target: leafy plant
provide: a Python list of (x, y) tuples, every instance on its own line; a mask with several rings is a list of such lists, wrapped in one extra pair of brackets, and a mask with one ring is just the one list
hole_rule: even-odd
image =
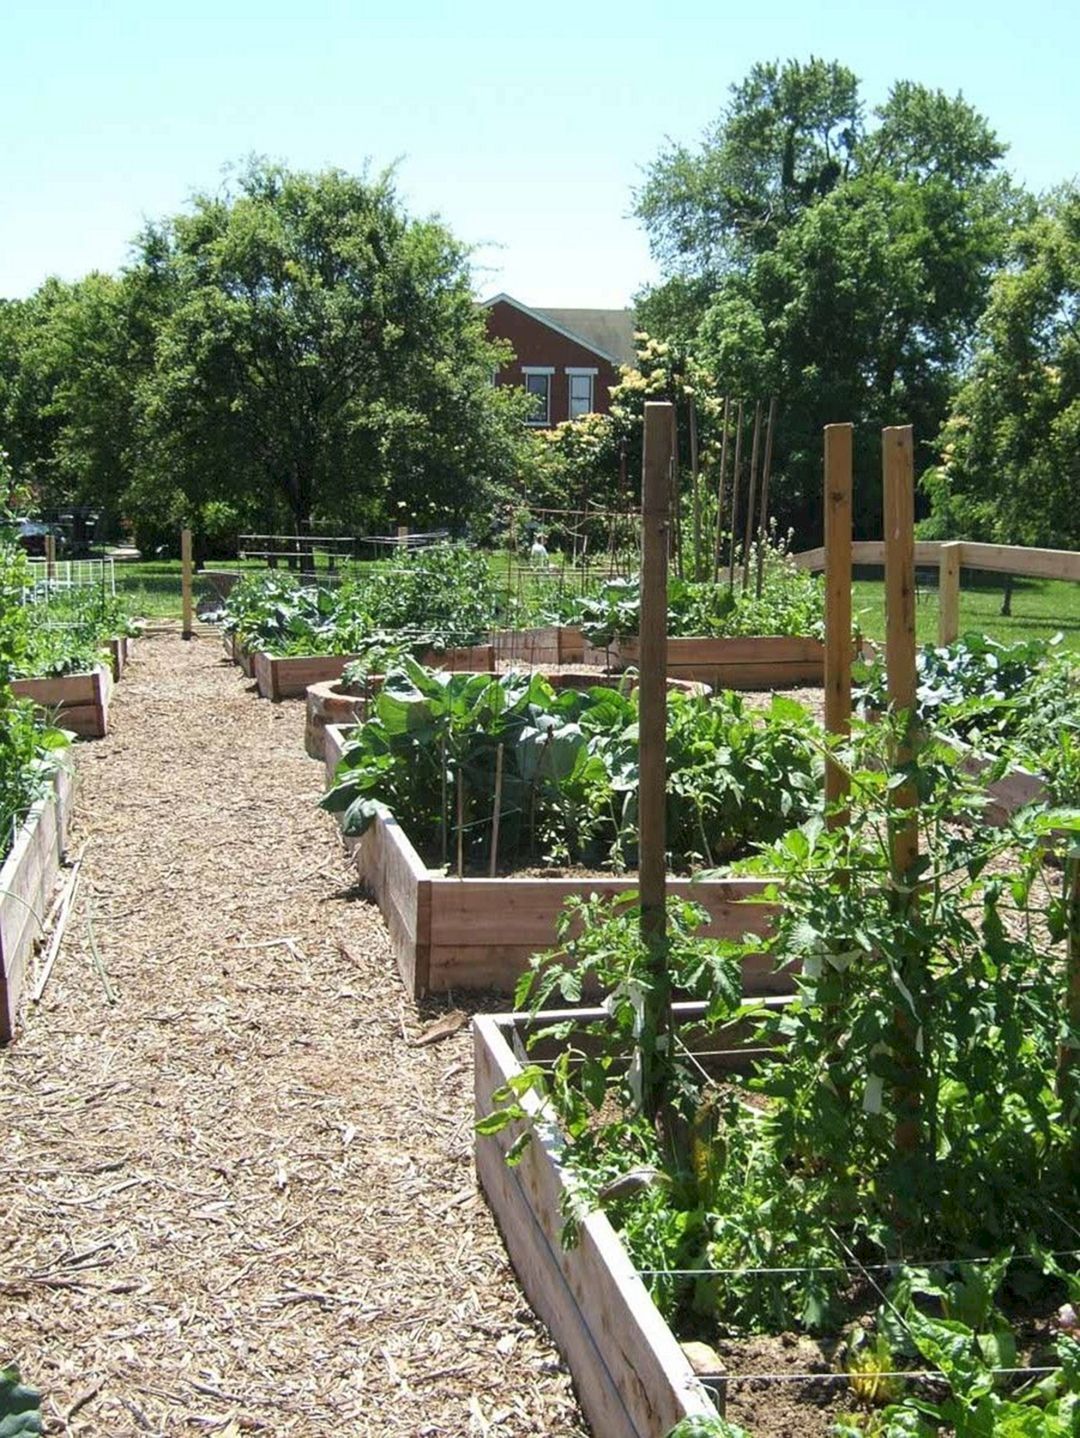
[[(556, 692), (540, 674), (498, 676), (434, 673), (409, 662), (388, 675), (365, 720), (347, 744), (334, 786), (321, 802), (331, 811), (343, 813), (346, 834), (362, 834), (378, 813), (390, 810), (428, 857), (446, 859), (450, 829), (457, 829), (456, 795), (461, 788), (463, 852), (468, 863), (485, 864), (489, 858), (500, 748), (500, 855), (503, 859), (621, 869), (636, 865), (638, 747), (636, 698), (612, 687)], [(793, 700), (777, 699), (768, 715), (753, 714), (732, 694), (712, 699), (679, 693), (669, 696), (670, 754), (668, 820), (672, 865), (683, 868), (712, 864), (775, 837), (807, 816), (817, 804), (819, 761), (811, 719)]]
[(40, 1413), (40, 1394), (35, 1390), (23, 1385), (18, 1368), (14, 1364), (0, 1369), (0, 1438), (17, 1438), (21, 1435), (40, 1434), (44, 1433)]

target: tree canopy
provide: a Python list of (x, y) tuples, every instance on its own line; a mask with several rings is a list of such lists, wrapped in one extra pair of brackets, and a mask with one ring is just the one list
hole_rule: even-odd
[(137, 243), (133, 263), (119, 279), (96, 275), (70, 287), (50, 280), (31, 300), (0, 308), (0, 419), (14, 456), (46, 498), (113, 500), (138, 516), (144, 528), (172, 530), (185, 518), (204, 528), (228, 515), (240, 526), (307, 529), (314, 520), (361, 528), (402, 519), (415, 524), (460, 523), (490, 487), (512, 474), (520, 414), (519, 397), (489, 382), (504, 353), (488, 341), (472, 293), (467, 251), (438, 220), (409, 218), (396, 197), (390, 173), (371, 179), (334, 170), (309, 175), (255, 160), (220, 195), (197, 194), (187, 211), (147, 227)]
[(971, 372), (958, 390), (942, 435), (942, 462), (923, 479), (933, 501), (935, 529), (948, 536), (1057, 547), (1080, 547), (1080, 263), (1080, 190), (1069, 188), (1057, 193), (1013, 239), (1007, 267), (995, 279), (987, 309), (980, 323)]
[[(778, 395), (781, 418), (776, 445), (777, 496), (783, 517), (808, 535), (820, 520), (820, 433), (824, 423), (851, 419), (868, 448), (883, 424), (910, 421), (924, 444), (936, 437), (1020, 202), (999, 166), (1004, 150), (986, 121), (962, 99), (900, 81), (868, 122), (853, 73), (837, 63), (815, 61), (755, 65), (697, 151), (671, 145), (653, 162), (636, 204), (667, 278), (641, 299), (640, 312), (647, 329), (676, 339), (709, 366), (723, 392)], [(856, 519), (862, 534), (880, 532), (880, 476), (868, 453), (860, 459)]]

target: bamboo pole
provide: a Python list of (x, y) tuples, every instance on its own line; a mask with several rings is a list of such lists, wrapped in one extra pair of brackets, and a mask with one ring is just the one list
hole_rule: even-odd
[(714, 542), (713, 585), (718, 584), (721, 561), (722, 535), (722, 519), (724, 492), (726, 478), (728, 447), (728, 437), (731, 397), (725, 397), (724, 402), (719, 476), (717, 486), (717, 501)]
[(490, 876), (495, 878), (497, 871), (497, 862), (501, 817), (501, 804), (503, 780), (504, 744), (499, 742), (496, 753), (496, 765), (490, 865)]
[(755, 496), (761, 429), (762, 411), (761, 400), (755, 403), (755, 412), (749, 477), (743, 559), (742, 586), (744, 594), (748, 586), (751, 550), (755, 509)]
[(958, 636), (959, 623), (960, 574), (963, 544), (957, 541), (942, 543), (939, 553), (939, 609), (938, 640), (940, 645), (946, 646), (954, 642)]
[(738, 517), (739, 517), (739, 487), (741, 475), (742, 442), (743, 432), (743, 402), (740, 398), (737, 404), (736, 423), (736, 433), (732, 487), (731, 524), (731, 536), (729, 556), (729, 588), (734, 589)]
[(638, 697), (639, 715), (639, 882), (641, 935), (649, 956), (650, 981), (646, 991), (640, 1046), (643, 1107), (654, 1119), (661, 1112), (665, 1096), (665, 1071), (661, 1054), (661, 1038), (670, 1028), (670, 995), (666, 949), (666, 720), (667, 582), (669, 520), (669, 472), (673, 456), (674, 408), (670, 402), (646, 402), (645, 409), (642, 496), (642, 563)]
[(693, 532), (693, 557), (691, 578), (696, 581), (702, 578), (702, 515), (696, 410), (695, 398), (692, 393), (688, 398), (688, 427), (692, 496)]
[(1080, 1040), (1080, 853), (1072, 853), (1066, 858), (1063, 887), (1066, 928), (1066, 959), (1064, 1017), (1068, 1035), (1059, 1048), (1057, 1081), (1058, 1091), (1064, 1110), (1063, 1119), (1073, 1134), (1073, 1161), (1080, 1166), (1080, 1050), (1075, 1046)]
[(183, 528), (181, 534), (181, 572), (182, 604), (182, 639), (191, 640), (193, 633), (192, 573), (192, 533), (190, 528)]
[[(853, 425), (833, 424), (824, 428), (826, 586), (825, 591), (825, 724), (827, 735), (845, 738), (850, 734), (851, 707), (852, 543), (852, 475)], [(846, 772), (830, 759), (825, 766), (825, 798), (829, 827), (843, 827), (848, 817), (836, 808), (849, 790)]]
[(765, 543), (767, 535), (770, 486), (775, 423), (777, 404), (776, 397), (772, 396), (769, 403), (762, 474), (760, 513), (758, 528), (758, 549), (755, 592), (758, 599), (762, 596)]

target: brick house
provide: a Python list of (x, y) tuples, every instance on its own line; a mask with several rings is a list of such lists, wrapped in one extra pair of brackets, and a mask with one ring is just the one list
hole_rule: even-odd
[(610, 389), (619, 382), (619, 366), (636, 364), (633, 341), (634, 319), (632, 310), (532, 309), (506, 294), (499, 294), (486, 302), (488, 336), (509, 342), (514, 352), (514, 361), (497, 372), (494, 383), (522, 386), (535, 396), (535, 417), (527, 422), (538, 428), (551, 428), (563, 421), (591, 413), (607, 413), (610, 403)]

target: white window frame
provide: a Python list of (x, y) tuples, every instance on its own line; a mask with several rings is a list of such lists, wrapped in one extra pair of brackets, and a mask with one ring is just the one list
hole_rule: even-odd
[[(528, 417), (525, 422), (529, 426), (546, 428), (550, 426), (552, 379), (556, 371), (554, 366), (522, 366), (522, 376), (541, 376), (546, 378), (545, 405), (543, 413)], [(539, 399), (535, 392), (530, 390), (526, 381), (525, 390)]]
[[(572, 420), (580, 418), (585, 414), (594, 412), (595, 400), (595, 379), (598, 373), (598, 367), (567, 366), (564, 371), (567, 377), (567, 410), (568, 418)], [(588, 407), (579, 414), (575, 414), (573, 410), (573, 382), (575, 378), (589, 378), (589, 390)]]

